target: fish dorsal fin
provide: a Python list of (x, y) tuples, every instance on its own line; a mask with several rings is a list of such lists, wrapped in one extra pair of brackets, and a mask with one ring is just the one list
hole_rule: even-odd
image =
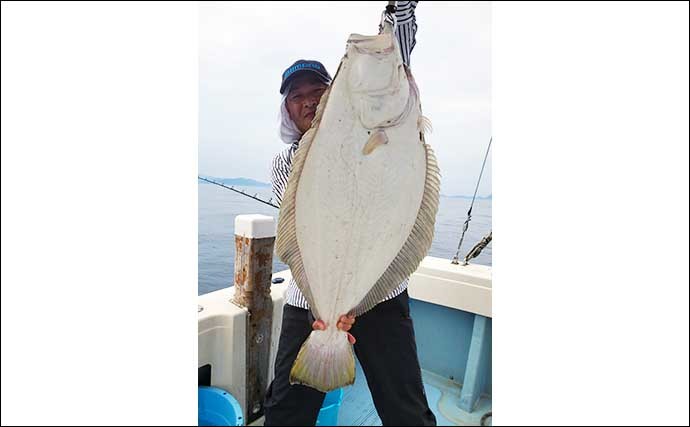
[(301, 139), (292, 163), (292, 168), (280, 207), (275, 247), (277, 256), (285, 263), (290, 266), (292, 275), (296, 282), (298, 287), (306, 299), (315, 317), (320, 318), (314, 303), (314, 300), (305, 271), (301, 253), (297, 241), (295, 208), (296, 204), (296, 196), (300, 178), (308, 153), (322, 119), (323, 111), (327, 102), (332, 86), (330, 86), (323, 94), (315, 113), (311, 128), (305, 133)]

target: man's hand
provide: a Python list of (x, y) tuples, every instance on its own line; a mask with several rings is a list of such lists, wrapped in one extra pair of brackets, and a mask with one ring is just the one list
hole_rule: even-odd
[[(347, 333), (348, 341), (354, 345), (357, 340), (348, 332), (351, 328), (355, 321), (354, 315), (342, 315), (338, 321), (337, 328)], [(322, 320), (315, 320), (311, 327), (315, 330), (325, 330), (327, 326)]]

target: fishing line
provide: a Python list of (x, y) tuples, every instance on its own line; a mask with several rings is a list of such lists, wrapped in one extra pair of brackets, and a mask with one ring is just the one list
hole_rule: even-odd
[(231, 190), (248, 197), (260, 202), (279, 209), (279, 206), (272, 203), (272, 197), (267, 201), (257, 197), (258, 192), (253, 196), (249, 194), (244, 192), (244, 190), (239, 190), (231, 186), (229, 187), (221, 183), (205, 178), (198, 176), (198, 179), (220, 186), (229, 190)]
[(482, 166), (476, 186), (470, 207), (467, 214), (467, 218), (464, 223), (462, 234), (460, 239), (456, 253), (452, 261), (452, 264), (459, 264), (458, 260), (459, 252), (471, 219), (471, 215), (476, 196), (481, 179), (492, 141), (492, 137), (491, 137), (488, 145)]

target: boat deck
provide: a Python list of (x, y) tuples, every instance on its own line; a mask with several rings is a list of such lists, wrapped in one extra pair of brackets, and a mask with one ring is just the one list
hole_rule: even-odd
[[(474, 425), (492, 425), (490, 414), (492, 406), (491, 331), (491, 268), (479, 265), (455, 266), (444, 260), (427, 257), (410, 279), (410, 314), (414, 319), (416, 343), (427, 399), (439, 426)], [(199, 367), (212, 369), (205, 382), (231, 392), (243, 406), (246, 399), (246, 310), (231, 303), (233, 296), (232, 287), (199, 296)], [(356, 363), (356, 383), (345, 389), (336, 425), (383, 425), (374, 406), (361, 365)], [(274, 360), (277, 349), (285, 293), (290, 276), (287, 270), (273, 274), (286, 280), (271, 287), (271, 295), (274, 303), (270, 358)], [(264, 418), (260, 417), (249, 425), (263, 425)]]
[[(436, 417), (437, 426), (480, 425), (481, 417), (491, 409), (491, 400), (486, 397), (481, 398), (475, 410), (471, 413), (464, 412), (458, 408), (456, 403), (460, 398), (461, 385), (457, 383), (426, 370), (422, 370), (423, 381), (429, 404)], [(357, 361), (355, 384), (345, 389), (343, 399), (338, 418), (338, 426), (381, 426), (382, 424), (374, 405), (361, 365)], [(491, 425), (491, 418), (488, 417), (484, 425)]]

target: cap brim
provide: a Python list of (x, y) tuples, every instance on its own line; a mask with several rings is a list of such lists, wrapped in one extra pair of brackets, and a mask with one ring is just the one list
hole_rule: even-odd
[(285, 91), (296, 78), (304, 75), (309, 74), (316, 76), (322, 83), (329, 84), (331, 79), (325, 76), (321, 73), (312, 69), (306, 68), (295, 72), (288, 77), (281, 85), (280, 90), (280, 95), (284, 94)]

